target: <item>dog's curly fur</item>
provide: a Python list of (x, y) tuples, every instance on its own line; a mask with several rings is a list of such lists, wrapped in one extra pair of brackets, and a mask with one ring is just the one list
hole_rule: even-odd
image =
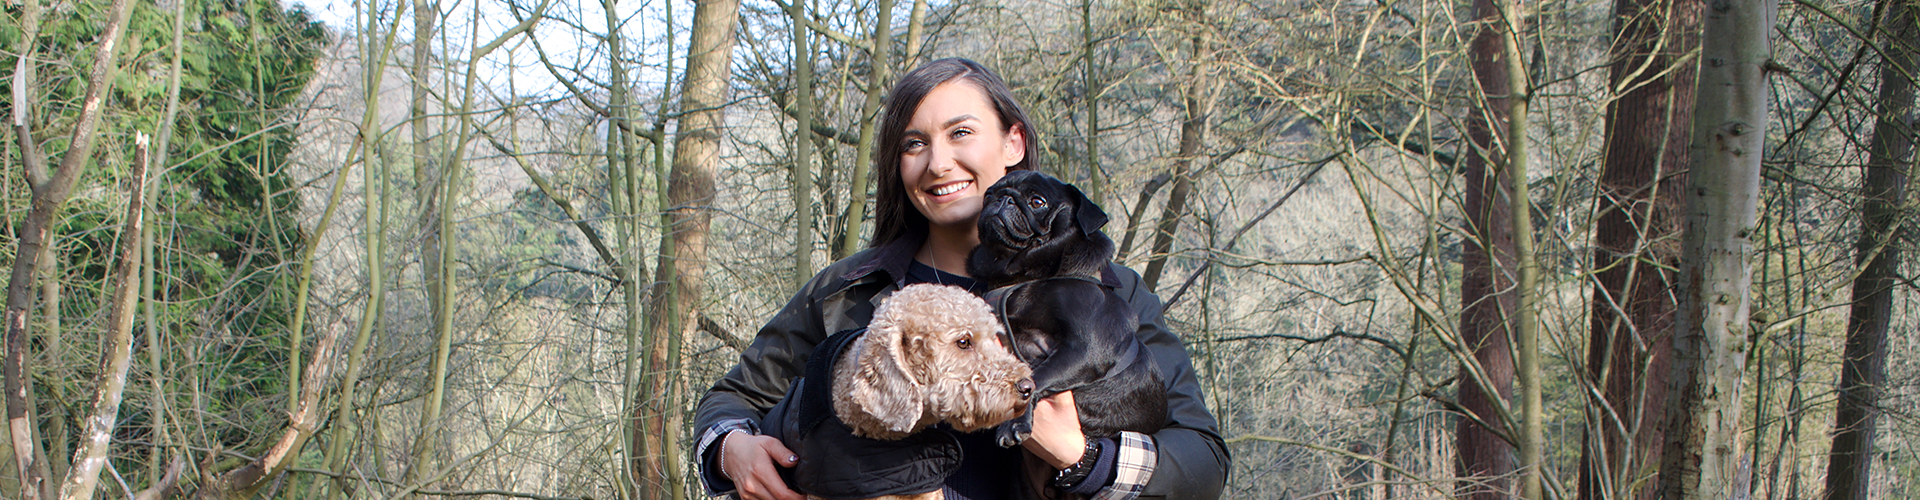
[(1034, 387), (1030, 367), (1014, 355), (1003, 341), (1004, 330), (993, 311), (984, 301), (957, 287), (921, 284), (905, 287), (888, 297), (876, 310), (867, 333), (848, 347), (833, 369), (832, 401), (835, 414), (858, 436), (876, 439), (899, 439), (942, 421), (963, 432), (992, 427), (1025, 413)]

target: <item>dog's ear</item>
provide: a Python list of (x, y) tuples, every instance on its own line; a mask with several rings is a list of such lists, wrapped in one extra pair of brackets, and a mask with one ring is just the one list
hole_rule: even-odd
[(1079, 189), (1074, 185), (1062, 183), (1075, 203), (1075, 216), (1077, 225), (1082, 233), (1090, 235), (1096, 233), (1109, 221), (1109, 217), (1098, 205), (1094, 203)]
[(888, 432), (879, 434), (907, 434), (914, 431), (924, 415), (927, 397), (925, 385), (909, 367), (907, 350), (913, 348), (912, 342), (903, 332), (905, 326), (883, 316), (874, 318), (865, 337), (859, 340), (857, 366), (849, 399), (860, 411), (872, 416)]

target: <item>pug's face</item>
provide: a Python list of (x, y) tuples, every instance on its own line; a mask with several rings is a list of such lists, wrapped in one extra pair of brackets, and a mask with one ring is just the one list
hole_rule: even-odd
[(981, 245), (971, 260), (969, 271), (991, 283), (997, 281), (996, 275), (1018, 276), (1024, 279), (1035, 279), (1066, 274), (1098, 273), (1097, 265), (1103, 265), (1112, 252), (1112, 242), (1098, 231), (1107, 221), (1107, 215), (1076, 188), (1048, 175), (1030, 171), (1012, 171), (987, 190), (978, 223)]

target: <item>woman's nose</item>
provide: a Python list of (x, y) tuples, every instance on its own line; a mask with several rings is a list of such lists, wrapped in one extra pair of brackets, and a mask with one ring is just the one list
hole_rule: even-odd
[(928, 171), (937, 177), (943, 177), (952, 171), (955, 167), (951, 156), (939, 153), (935, 153)]

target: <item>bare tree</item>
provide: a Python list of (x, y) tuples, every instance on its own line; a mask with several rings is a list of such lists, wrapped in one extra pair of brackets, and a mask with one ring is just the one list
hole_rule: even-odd
[(1765, 78), (1777, 3), (1765, 1), (1717, 2), (1706, 12), (1699, 79), (1700, 92), (1696, 94), (1681, 272), (1683, 288), (1676, 320), (1675, 356), (1667, 403), (1668, 419), (1674, 434), (1668, 438), (1660, 474), (1662, 497), (1677, 500), (1734, 497), (1736, 469), (1742, 468), (1740, 456), (1741, 409), (1751, 278), (1752, 241), (1769, 94)]
[(1860, 271), (1853, 284), (1832, 443), (1827, 471), (1826, 498), (1832, 500), (1867, 500), (1881, 403), (1886, 381), (1885, 365), (1888, 354), (1888, 332), (1894, 316), (1893, 290), (1900, 280), (1897, 271), (1901, 261), (1901, 241), (1908, 215), (1903, 210), (1911, 168), (1914, 77), (1916, 66), (1916, 43), (1920, 43), (1920, 29), (1916, 29), (1916, 10), (1909, 3), (1895, 2), (1885, 6), (1880, 22), (1883, 26), (1878, 106), (1861, 193), (1860, 218), (1862, 226), (1854, 257)]
[(1621, 0), (1614, 3), (1616, 42), (1611, 46), (1610, 89), (1619, 95), (1608, 104), (1605, 163), (1601, 174), (1594, 268), (1598, 270), (1592, 300), (1586, 378), (1603, 395), (1591, 404), (1581, 467), (1580, 498), (1654, 498), (1657, 482), (1648, 480), (1657, 467), (1664, 436), (1666, 386), (1656, 380), (1670, 369), (1673, 319), (1678, 278), (1671, 270), (1678, 267), (1681, 199), (1691, 119), (1695, 63), (1683, 59), (1696, 43), (1701, 2), (1694, 0)]
[[(699, 2), (693, 17), (684, 83), (681, 87), (680, 119), (667, 195), (671, 223), (661, 240), (659, 265), (655, 274), (659, 280), (652, 295), (647, 366), (663, 368), (678, 365), (683, 332), (696, 325), (706, 278), (707, 238), (712, 216), (709, 206), (715, 197), (714, 178), (718, 167), (720, 141), (727, 127), (724, 121), (731, 71), (731, 57), (739, 16), (738, 0)], [(649, 428), (666, 430), (657, 436), (637, 436), (660, 444), (657, 459), (653, 454), (637, 476), (643, 478), (642, 486), (655, 489), (653, 493), (643, 493), (642, 498), (683, 498), (685, 489), (680, 487), (680, 453), (671, 443), (677, 443), (677, 425), (669, 425), (681, 411), (674, 377), (654, 377), (650, 386), (644, 388), (649, 403), (637, 409), (644, 423), (629, 432)]]
[(139, 259), (144, 218), (145, 185), (148, 156), (148, 138), (143, 132), (136, 137), (135, 150), (129, 181), (131, 189), (127, 211), (123, 225), (118, 261), (112, 280), (113, 295), (105, 349), (101, 351), (100, 370), (94, 380), (95, 390), (80, 449), (60, 489), (60, 499), (65, 500), (91, 500), (98, 485), (99, 474), (105, 467), (119, 413), (119, 407), (127, 385), (127, 376), (132, 363), (133, 323), (138, 294), (134, 277), (139, 270)]
[(1463, 363), (1459, 377), (1458, 403), (1466, 413), (1455, 429), (1457, 474), (1470, 482), (1460, 486), (1464, 498), (1487, 500), (1506, 498), (1511, 488), (1509, 474), (1515, 470), (1512, 429), (1506, 427), (1502, 418), (1514, 379), (1513, 339), (1519, 299), (1515, 271), (1519, 266), (1514, 232), (1512, 192), (1501, 187), (1524, 181), (1511, 179), (1512, 170), (1501, 168), (1509, 151), (1502, 147), (1511, 118), (1508, 100), (1513, 94), (1511, 68), (1506, 60), (1504, 16), (1498, 3), (1491, 0), (1474, 1), (1474, 35), (1469, 46), (1469, 57), (1482, 99), (1467, 120), (1467, 134), (1473, 151), (1467, 158), (1465, 172), (1465, 214), (1471, 238), (1462, 259), (1460, 339), (1473, 354), (1473, 367)]
[[(113, 85), (120, 42), (134, 2), (127, 0), (115, 0), (108, 11), (112, 14), (99, 39), (81, 108), (66, 152), (56, 169), (49, 173), (37, 150), (24, 109), (32, 108), (31, 87), (17, 84), (32, 78), (14, 80), (14, 130), (22, 150), (23, 169), (33, 193), (31, 206), (20, 231), (9, 283), (6, 310), (6, 361), (4, 367), (8, 425), (14, 448), (16, 470), (21, 481), (20, 499), (27, 500), (41, 498), (48, 486), (35, 463), (33, 421), (28, 416), (29, 407), (27, 375), (26, 310), (31, 300), (30, 288), (43, 250), (49, 242), (52, 222), (71, 192), (83, 166), (91, 158), (106, 97)], [(15, 75), (30, 74), (34, 64), (29, 57), (18, 57)], [(37, 24), (37, 1), (27, 0), (29, 26)], [(33, 40), (38, 28), (29, 28), (25, 39)]]

